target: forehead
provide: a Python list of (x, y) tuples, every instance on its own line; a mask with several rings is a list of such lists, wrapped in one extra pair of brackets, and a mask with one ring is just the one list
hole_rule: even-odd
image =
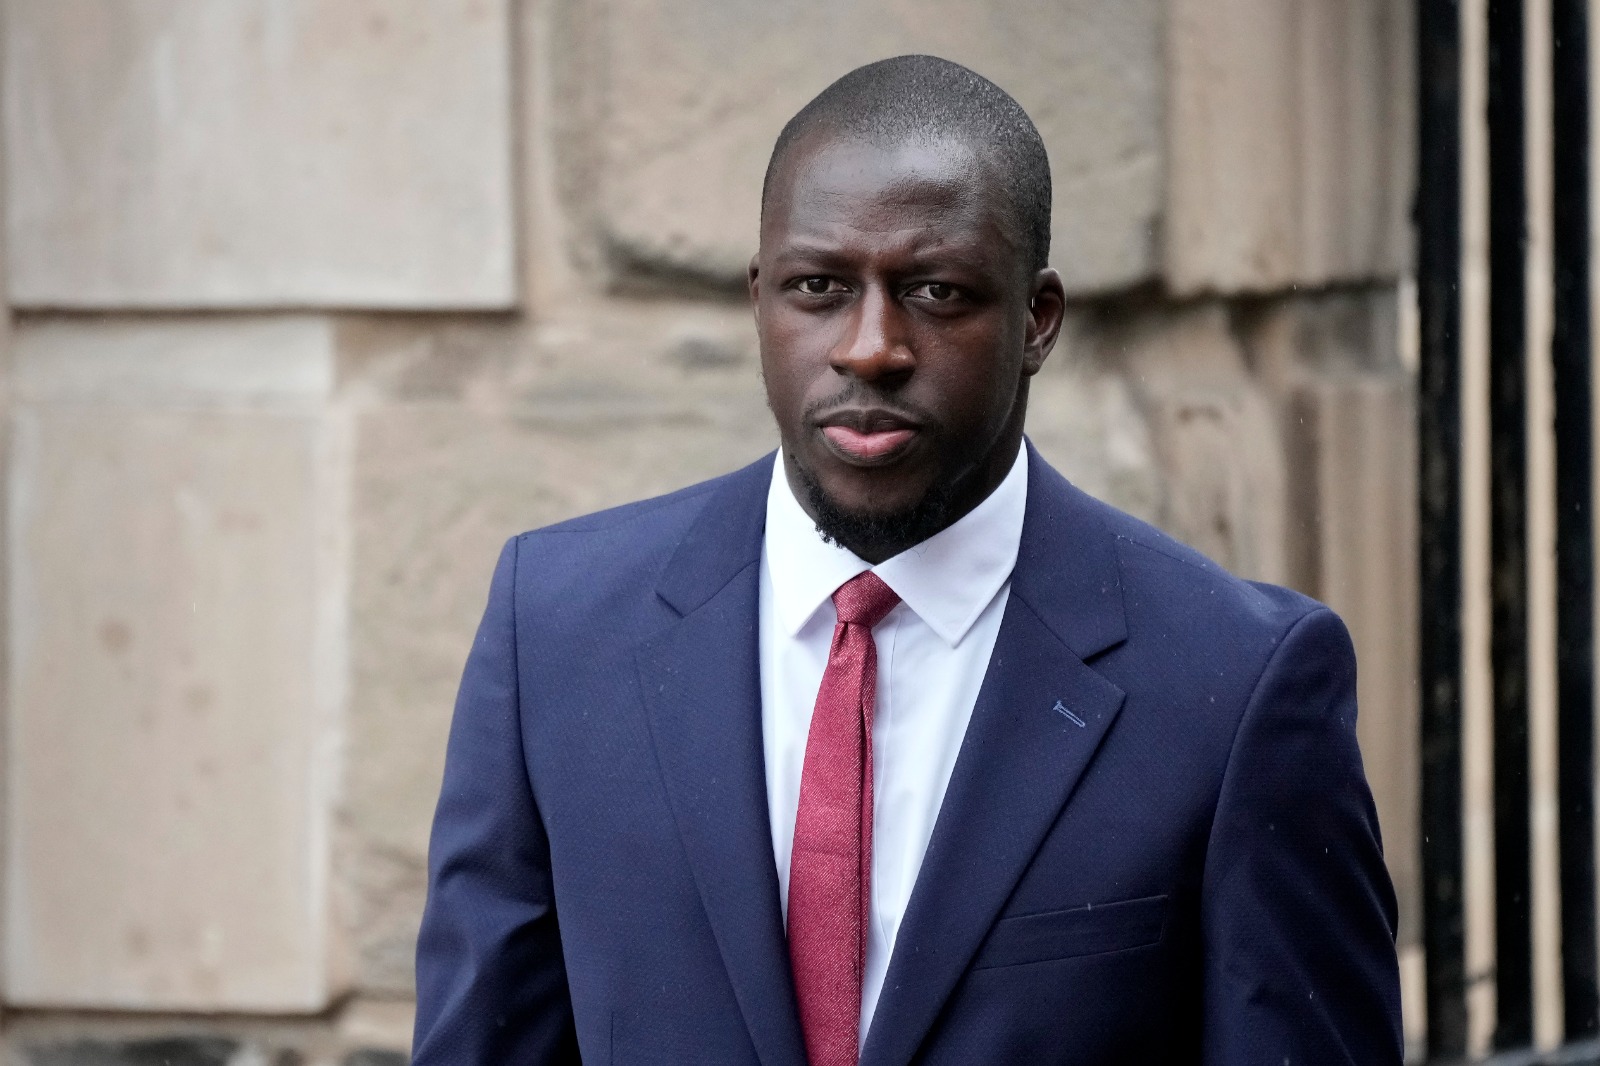
[(794, 242), (823, 243), (897, 236), (923, 244), (977, 244), (1002, 255), (1014, 251), (1006, 225), (1003, 192), (993, 170), (972, 147), (957, 140), (909, 140), (886, 145), (816, 133), (793, 146), (774, 177), (764, 214), (761, 238), (764, 250)]

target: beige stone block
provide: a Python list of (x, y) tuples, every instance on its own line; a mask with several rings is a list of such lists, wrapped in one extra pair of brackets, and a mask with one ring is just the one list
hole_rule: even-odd
[(1136, 406), (1148, 421), (1154, 456), (1163, 490), (1154, 523), (1243, 577), (1280, 582), (1286, 578), (1288, 510), (1282, 439), (1277, 414), (1268, 396), (1251, 375), (1224, 304), (1208, 303), (1173, 309), (1146, 308), (1140, 313), (1105, 320), (1091, 340), (1103, 365), (1120, 370), (1127, 379)]
[(1325, 382), (1366, 376), (1386, 380), (1404, 376), (1399, 353), (1399, 301), (1395, 287), (1355, 287), (1255, 302), (1234, 312), (1234, 327), (1255, 377), (1281, 410), (1285, 428), (1284, 445), (1288, 468), (1289, 520), (1285, 584), (1317, 596), (1322, 581), (1321, 532), (1318, 522), (1321, 508), (1314, 469), (1322, 454), (1314, 428), (1317, 412), (1305, 410), (1307, 391)]
[(1236, 315), (1238, 330), (1256, 374), (1270, 391), (1285, 396), (1309, 377), (1363, 373), (1398, 376), (1404, 369), (1398, 346), (1401, 337), (1400, 298), (1396, 285), (1353, 287), (1249, 303), (1250, 311)]
[(134, 4), (84, 0), (8, 0), (3, 4), (6, 245), (9, 291), (15, 305), (101, 308), (298, 307), (500, 308), (515, 303), (509, 0), (179, 0)]
[(1155, 273), (1155, 224), (1161, 209), (1163, 98), (1162, 29), (1165, 5), (1158, 0), (1017, 0), (1003, 4), (940, 0), (917, 4), (867, 4), (830, 0), (799, 7), (756, 0), (623, 0), (591, 9), (584, 28), (600, 57), (573, 42), (570, 79), (574, 85), (604, 71), (589, 152), (598, 198), (595, 210), (602, 249), (623, 281), (676, 276), (738, 286), (756, 245), (760, 187), (771, 146), (786, 120), (832, 80), (860, 64), (902, 53), (929, 52), (967, 64), (1009, 90), (1036, 120), (1050, 152), (1055, 188), (1054, 261), (1074, 293), (1110, 289), (1145, 280)]
[(1177, 293), (1259, 291), (1398, 276), (1410, 258), (1408, 212), (1412, 188), (1411, 6), (1384, 0), (1172, 0), (1169, 19), (1168, 154), (1163, 265), (1166, 283)]
[(1041, 455), (1082, 490), (1150, 522), (1160, 519), (1168, 488), (1158, 463), (1151, 428), (1126, 377), (1102, 366), (1088, 342), (1092, 334), (1070, 326), (1042, 371), (1031, 381), (1026, 433)]
[[(337, 1019), (337, 1037), (348, 1055), (342, 1061), (345, 1066), (383, 1066), (393, 1060), (373, 1054), (383, 1052), (404, 1057), (409, 1054), (415, 1023), (415, 1002), (408, 999), (383, 1000), (355, 999), (344, 1008)], [(367, 1058), (352, 1058), (363, 1050), (367, 1052)]]
[(206, 407), (210, 406), (307, 409), (331, 396), (335, 383), (333, 328), (325, 319), (296, 316), (253, 317), (157, 317), (108, 325), (76, 317), (32, 321), (19, 333), (12, 368), (13, 389), (19, 402)]
[[(344, 446), (338, 423), (324, 412), (306, 378), (331, 380), (328, 335), (313, 323), (270, 321), (27, 326), (17, 336), (19, 376), (30, 392), (14, 413), (9, 485), (10, 723), (6, 755), (4, 961), (8, 1002), (20, 1006), (193, 1011), (320, 1011), (343, 987), (329, 873), (338, 730), (345, 689)], [(230, 329), (244, 349), (271, 347), (285, 372), (269, 402), (253, 405), (220, 385), (202, 353), (210, 350), (225, 367)], [(133, 388), (105, 393), (86, 369), (96, 364)], [(129, 363), (164, 367), (117, 366), (119, 339)]]
[(1408, 377), (1366, 374), (1323, 378), (1302, 385), (1291, 404), (1291, 433), (1300, 439), (1294, 478), (1305, 482), (1315, 502), (1310, 524), (1318, 572), (1312, 592), (1340, 613), (1350, 630), (1358, 656), (1359, 738), (1382, 827), (1386, 858), (1401, 901), (1402, 942), (1415, 943), (1420, 938), (1419, 733), (1417, 678), (1417, 600), (1415, 407)]
[(406, 999), (381, 1000), (355, 995), (341, 1000), (332, 1010), (316, 1016), (291, 1018), (278, 1015), (180, 1015), (149, 1013), (20, 1012), (9, 1014), (4, 1034), (0, 1036), (0, 1061), (10, 1066), (291, 1066), (391, 1066), (405, 1063), (413, 1026), (414, 1003)]

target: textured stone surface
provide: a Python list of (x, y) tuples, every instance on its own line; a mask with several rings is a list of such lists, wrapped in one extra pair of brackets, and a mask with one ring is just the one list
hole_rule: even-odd
[(515, 302), (508, 0), (168, 0), (153, 4), (108, 4), (98, 0), (6, 0), (3, 6), (6, 233), (9, 290), (14, 304), (100, 308), (254, 306), (503, 307)]
[(1135, 389), (1124, 376), (1107, 367), (1096, 347), (1101, 340), (1098, 328), (1084, 316), (1073, 316), (1043, 370), (1031, 381), (1026, 433), (1043, 456), (1080, 488), (1150, 522), (1160, 518), (1168, 488), (1158, 464), (1150, 425), (1136, 402)]
[[(297, 1048), (280, 1046), (277, 1041), (262, 1042), (211, 1035), (182, 1035), (128, 1039), (84, 1039), (56, 1042), (23, 1040), (11, 1042), (12, 1049), (7, 1061), (15, 1066), (306, 1066), (307, 1058)], [(323, 1066), (328, 1060), (313, 1059), (309, 1066)], [(405, 1055), (399, 1061), (404, 1066)]]
[(1256, 375), (1270, 391), (1281, 392), (1310, 377), (1359, 374), (1404, 375), (1399, 346), (1401, 329), (1399, 300), (1394, 286), (1353, 287), (1287, 296), (1235, 305), (1234, 322)]
[(1141, 313), (1113, 315), (1099, 323), (1094, 341), (1104, 362), (1125, 374), (1136, 406), (1148, 420), (1155, 459), (1164, 488), (1153, 522), (1241, 576), (1275, 582), (1286, 579), (1287, 502), (1278, 417), (1269, 397), (1251, 377), (1224, 304), (1208, 302), (1179, 309), (1145, 308)]
[(1168, 28), (1168, 169), (1164, 221), (1164, 273), (1170, 286), (1179, 293), (1257, 291), (1361, 279), (1397, 277), (1410, 259), (1408, 212), (1412, 193), (1411, 6), (1383, 0), (1171, 0)]
[(362, 1049), (352, 1053), (344, 1059), (343, 1066), (407, 1066), (410, 1057), (405, 1053), (396, 1051), (372, 1049)]
[(358, 995), (340, 1000), (327, 1012), (293, 1018), (280, 1015), (252, 1016), (238, 1013), (182, 1018), (156, 1013), (27, 1011), (8, 1013), (4, 1033), (0, 1035), (0, 1061), (9, 1066), (384, 1066), (407, 1061), (415, 1006), (406, 999), (374, 999)]
[[(1003, 5), (941, 0), (912, 5), (830, 0), (799, 6), (755, 0), (624, 0), (594, 10), (588, 31), (599, 38), (605, 76), (594, 134), (601, 238), (614, 266), (626, 276), (676, 274), (737, 285), (755, 245), (760, 186), (773, 141), (786, 120), (825, 85), (857, 65), (904, 52), (930, 52), (967, 64), (1010, 91), (1038, 123), (1050, 151), (1055, 187), (1055, 261), (1074, 292), (1114, 288), (1152, 275), (1162, 180), (1162, 3), (1158, 0), (1014, 0)], [(581, 83), (597, 69), (592, 55), (579, 51), (571, 78)]]
[(170, 407), (307, 407), (331, 395), (334, 384), (333, 333), (328, 323), (315, 317), (272, 317), (217, 318), (153, 318), (109, 329), (76, 317), (32, 322), (26, 328), (11, 373), (16, 396), (22, 402), (100, 403)]
[(383, 999), (355, 999), (349, 1002), (340, 1013), (337, 1025), (338, 1045), (354, 1054), (400, 1054), (403, 1059), (410, 1046), (415, 1023), (415, 1002), (409, 998), (396, 997)]
[[(337, 716), (343, 694), (342, 454), (340, 438), (305, 381), (332, 381), (330, 336), (314, 324), (190, 322), (25, 327), (17, 337), (19, 380), (31, 383), (13, 417), (9, 495), (10, 713), (6, 769), (5, 971), (8, 1001), (20, 1005), (150, 1009), (318, 1011), (338, 988), (328, 869)], [(286, 377), (256, 408), (225, 389), (206, 388), (205, 351), (225, 351), (230, 336), (261, 358), (276, 353)], [(139, 382), (122, 397), (98, 390), (89, 364), (104, 366), (110, 379)], [(151, 366), (166, 369), (166, 401)], [(112, 372), (119, 346), (132, 365)], [(70, 381), (90, 384), (76, 398)]]
[(23, 1058), (30, 1066), (233, 1066), (241, 1047), (236, 1041), (212, 1037), (139, 1040), (116, 1043), (93, 1040), (28, 1048)]

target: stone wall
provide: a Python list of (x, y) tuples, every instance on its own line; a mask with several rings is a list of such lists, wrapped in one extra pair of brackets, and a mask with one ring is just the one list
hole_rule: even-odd
[(718, 474), (773, 446), (740, 279), (754, 242), (760, 177), (777, 128), (808, 96), (858, 62), (914, 50), (966, 61), (1013, 92), (1041, 125), (1056, 173), (1055, 259), (1074, 298), (1064, 339), (1034, 387), (1030, 435), (1081, 486), (1170, 529), (1243, 574), (1305, 587), (1345, 612), (1362, 655), (1362, 738), (1413, 940), (1416, 902), (1410, 373), (1400, 354), (1409, 245), (1410, 35), (1403, 6), (1379, 0), (820, 1), (801, 7), (735, 0), (161, 0), (0, 0), (5, 291), (6, 653), (0, 1037), (12, 1062), (38, 1065), (403, 1063), (428, 826), (455, 687), (498, 546), (515, 531)]

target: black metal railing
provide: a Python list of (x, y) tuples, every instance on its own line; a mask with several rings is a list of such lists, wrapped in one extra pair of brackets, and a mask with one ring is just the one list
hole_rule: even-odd
[[(1566, 1043), (1560, 1051), (1532, 1052), (1535, 1030), (1530, 747), (1529, 450), (1529, 229), (1527, 77), (1525, 44), (1529, 29), (1522, 0), (1488, 0), (1486, 34), (1488, 249), (1489, 606), (1494, 797), (1494, 1047), (1497, 1066), (1600, 1064), (1600, 973), (1597, 964), (1594, 798), (1594, 595), (1590, 279), (1589, 50), (1586, 0), (1550, 0), (1551, 206), (1550, 272), (1553, 324), (1549, 357), (1554, 402), (1556, 711), (1561, 1012)], [(1427, 1049), (1432, 1062), (1463, 1061), (1469, 1050), (1464, 892), (1463, 780), (1462, 317), (1462, 5), (1460, 0), (1418, 0), (1418, 297), (1421, 332), (1419, 375), (1422, 797)]]
[(1423, 902), (1427, 1036), (1430, 1055), (1441, 1060), (1465, 1056), (1467, 1045), (1463, 839), (1461, 821), (1462, 758), (1461, 331), (1462, 226), (1461, 15), (1459, 0), (1418, 0), (1418, 109), (1417, 280), (1420, 342), (1418, 382), (1421, 627), (1419, 637)]
[(1528, 216), (1524, 9), (1521, 0), (1489, 0), (1487, 7), (1487, 171), (1489, 202), (1488, 263), (1490, 519), (1490, 610), (1494, 797), (1496, 1014), (1493, 1046), (1498, 1049), (1519, 1049), (1533, 1044), (1532, 840), (1530, 778), (1527, 386), (1528, 296), (1527, 274)]
[(1568, 1035), (1600, 1035), (1600, 987), (1597, 949), (1594, 808), (1594, 599), (1590, 280), (1589, 46), (1587, 4), (1581, 0), (1553, 0), (1553, 341), (1557, 559), (1557, 667), (1562, 928), (1561, 950), (1565, 1027)]

